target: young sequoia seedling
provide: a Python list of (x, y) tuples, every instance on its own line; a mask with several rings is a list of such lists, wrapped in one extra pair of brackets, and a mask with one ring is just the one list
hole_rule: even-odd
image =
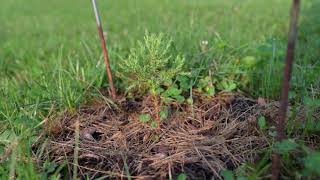
[(131, 49), (130, 54), (127, 59), (122, 61), (119, 66), (120, 66), (118, 74), (124, 83), (127, 88), (127, 92), (133, 93), (138, 96), (148, 95), (152, 97), (153, 105), (155, 109), (155, 119), (159, 124), (161, 120), (162, 100), (160, 96), (163, 91), (170, 88), (173, 84), (173, 80), (178, 74), (182, 72), (182, 68), (186, 59), (179, 55), (175, 56), (171, 55), (172, 41), (171, 39), (167, 39), (163, 34), (156, 35), (152, 34), (151, 35), (147, 34), (144, 38), (144, 41), (140, 41), (137, 48)]

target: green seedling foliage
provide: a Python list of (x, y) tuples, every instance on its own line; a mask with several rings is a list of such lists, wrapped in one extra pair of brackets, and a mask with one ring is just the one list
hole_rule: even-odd
[(234, 176), (233, 172), (228, 170), (225, 170), (221, 172), (221, 174), (224, 179), (225, 180), (234, 180)]
[(177, 178), (177, 180), (187, 180), (187, 176), (188, 177), (185, 173), (183, 173), (179, 174), (179, 176)]
[(151, 117), (150, 114), (143, 114), (139, 116), (139, 118), (140, 122), (145, 123), (147, 123), (151, 121)]
[(54, 172), (55, 172), (55, 171), (58, 166), (58, 164), (51, 162), (53, 163), (49, 162), (46, 161), (43, 165), (43, 169), (44, 169), (46, 173), (50, 174)]
[(180, 89), (184, 90), (182, 91), (187, 91), (190, 87), (191, 86), (192, 86), (190, 82), (190, 78), (186, 75), (178, 75), (176, 79), (178, 81)]
[(168, 107), (164, 107), (164, 109), (163, 107), (159, 114), (160, 116), (160, 120), (162, 120), (162, 121), (167, 119), (169, 115), (169, 112)]
[(237, 180), (248, 180), (248, 178), (247, 177), (239, 176), (241, 177), (237, 177)]
[(207, 76), (199, 80), (198, 85), (197, 83), (197, 87), (200, 91), (201, 90), (207, 87), (211, 82), (211, 77)]
[(215, 86), (214, 88), (213, 83), (215, 83), (215, 81), (213, 81), (212, 77), (208, 76), (205, 77), (200, 79), (199, 80), (197, 85), (197, 89), (198, 91), (203, 93), (204, 95), (213, 96), (215, 95)]
[(185, 100), (184, 96), (181, 94), (184, 92), (175, 85), (171, 87), (170, 87), (165, 91), (162, 93), (161, 92), (161, 97), (163, 97), (165, 102), (168, 103), (173, 102), (171, 101), (175, 101), (179, 103), (183, 103)]
[(230, 92), (236, 89), (237, 88), (237, 84), (232, 80), (222, 80), (218, 85), (219, 88), (224, 91), (229, 92)]
[(213, 87), (207, 87), (206, 91), (207, 93), (207, 95), (212, 96), (216, 95), (215, 94), (215, 88)]
[(281, 154), (287, 154), (295, 150), (299, 147), (299, 145), (291, 139), (286, 139), (288, 140), (284, 140), (281, 142), (277, 142), (274, 147), (277, 152)]
[(150, 124), (150, 127), (154, 129), (158, 128), (159, 125), (158, 124), (156, 121), (152, 121)]
[(185, 59), (180, 55), (175, 56), (169, 53), (172, 51), (172, 39), (164, 37), (164, 34), (154, 35), (156, 34), (146, 34), (143, 41), (139, 41), (137, 48), (130, 49), (130, 53), (127, 59), (122, 61), (119, 67), (118, 75), (123, 81), (126, 85), (126, 91), (133, 91), (143, 95), (143, 94), (150, 93), (153, 95), (158, 95), (161, 86), (169, 86), (172, 84), (172, 80), (181, 72), (184, 64)]
[(307, 155), (304, 160), (304, 169), (303, 174), (306, 176), (312, 176), (310, 175), (316, 176), (320, 176), (320, 152), (312, 152)]
[(251, 56), (247, 56), (241, 59), (241, 65), (242, 65), (246, 68), (250, 69), (255, 67), (257, 64), (257, 59), (255, 57)]
[(250, 163), (243, 164), (243, 165), (238, 168), (235, 172), (236, 176), (237, 174), (237, 179), (241, 179), (239, 178), (250, 180), (263, 179), (263, 177), (268, 171), (271, 166), (270, 159), (269, 159), (272, 153), (271, 152), (273, 151), (269, 150), (267, 152), (263, 154), (262, 158), (259, 162), (254, 164)]
[(188, 104), (191, 105), (193, 104), (193, 99), (192, 98), (188, 98), (187, 101)]
[(265, 129), (267, 126), (266, 120), (264, 116), (262, 116), (258, 118), (258, 124), (260, 129)]
[(306, 107), (306, 109), (305, 111), (307, 116), (307, 120), (305, 125), (304, 128), (304, 132), (307, 133), (315, 133), (320, 132), (320, 119), (317, 119), (313, 116), (316, 112), (319, 107), (320, 109), (320, 99), (317, 99), (309, 97), (305, 97), (304, 99), (304, 103)]

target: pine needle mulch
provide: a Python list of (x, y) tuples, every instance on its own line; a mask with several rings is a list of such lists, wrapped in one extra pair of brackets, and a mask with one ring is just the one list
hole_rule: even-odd
[(101, 177), (108, 179), (174, 179), (181, 173), (186, 173), (189, 179), (207, 179), (214, 178), (221, 179), (221, 171), (227, 169), (235, 169), (245, 162), (253, 162), (259, 159), (259, 153), (269, 146), (267, 139), (258, 129), (257, 120), (265, 113), (266, 105), (255, 100), (232, 94), (223, 94), (213, 98), (195, 96), (193, 106), (186, 104), (182, 105), (171, 103), (168, 118), (162, 122), (160, 128), (154, 129), (148, 125), (139, 121), (139, 115), (147, 112), (152, 114), (154, 108), (148, 97), (142, 100), (123, 100), (116, 106), (101, 102), (81, 107), (77, 113), (66, 112), (57, 118), (48, 121), (45, 133), (34, 146), (34, 151), (40, 164), (47, 160), (59, 164), (65, 163), (70, 175), (91, 179)]

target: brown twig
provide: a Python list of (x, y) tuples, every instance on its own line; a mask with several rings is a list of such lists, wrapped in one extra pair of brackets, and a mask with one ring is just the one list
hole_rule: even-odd
[[(288, 101), (289, 91), (290, 87), (290, 83), (294, 58), (295, 52), (295, 48), (298, 30), (298, 20), (300, 8), (300, 0), (293, 0), (293, 4), (291, 12), (291, 18), (289, 34), (286, 60), (286, 64), (284, 74), (281, 97), (281, 105), (279, 111), (279, 120), (276, 128), (277, 132), (276, 141), (280, 142), (286, 138), (285, 130), (286, 126), (287, 111), (289, 102)], [(272, 179), (275, 180), (279, 179), (280, 169), (280, 156), (281, 155), (276, 152), (274, 152), (272, 158)]]
[(73, 178), (71, 179), (77, 180), (78, 173), (77, 169), (78, 171), (78, 165), (79, 149), (79, 141), (80, 123), (78, 119), (75, 124), (75, 144), (74, 151), (73, 168)]
[(106, 43), (102, 27), (101, 22), (101, 20), (97, 6), (97, 4), (95, 0), (92, 0), (93, 5), (96, 19), (97, 24), (98, 28), (99, 36), (100, 38), (103, 51), (105, 63), (106, 64), (106, 68), (108, 79), (109, 84), (110, 86), (111, 96), (114, 100), (116, 97), (116, 92), (115, 87), (113, 81), (112, 72), (110, 67), (110, 63), (109, 59), (108, 50), (106, 46)]

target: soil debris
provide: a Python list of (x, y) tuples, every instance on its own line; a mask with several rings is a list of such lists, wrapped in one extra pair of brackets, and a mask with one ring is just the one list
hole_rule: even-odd
[[(62, 124), (53, 133), (47, 130), (47, 138), (45, 148), (46, 153), (42, 153), (38, 158), (40, 163), (49, 160), (58, 164), (66, 163), (69, 173), (74, 166), (75, 134), (75, 122), (80, 121), (80, 133), (78, 155), (78, 177), (91, 179), (104, 176), (108, 179), (118, 179), (130, 177), (134, 179), (162, 179), (175, 178), (181, 173), (186, 173), (189, 179), (208, 179), (212, 178), (221, 179), (220, 172), (226, 169), (235, 169), (245, 162), (254, 162), (258, 157), (259, 152), (268, 147), (268, 143), (266, 139), (259, 131), (257, 127), (257, 120), (263, 113), (263, 107), (255, 100), (232, 94), (225, 94), (212, 98), (195, 96), (193, 107), (187, 104), (181, 105), (172, 104), (168, 105), (170, 114), (165, 120), (161, 121), (160, 127), (155, 129), (148, 125), (139, 121), (139, 115), (147, 109), (151, 113), (155, 108), (145, 102), (149, 98), (139, 101), (121, 101), (115, 109), (103, 103), (98, 105), (81, 107), (77, 113), (64, 113), (58, 121)], [(38, 142), (34, 151), (39, 150), (43, 145)]]

